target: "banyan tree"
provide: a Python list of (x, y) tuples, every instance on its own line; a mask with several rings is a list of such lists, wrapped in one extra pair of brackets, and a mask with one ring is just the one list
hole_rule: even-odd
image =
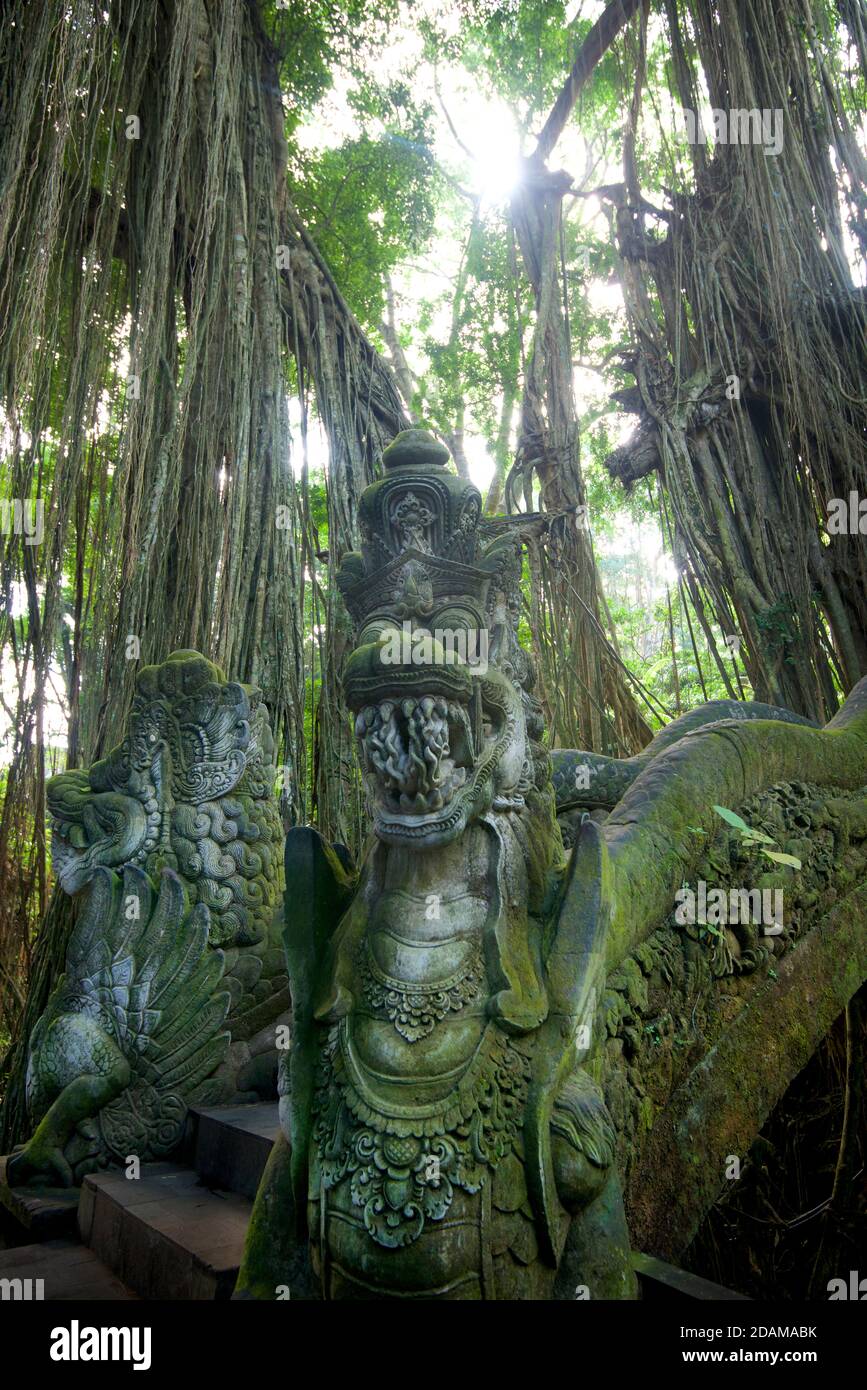
[[(867, 532), (865, 0), (465, 0), (440, 8), (396, 0), (11, 0), (0, 38), (0, 660), (0, 1202), (21, 1249), (60, 1231), (116, 1288), (148, 1298), (618, 1300), (666, 1290), (820, 1299), (863, 1250), (867, 797)], [(513, 175), (492, 195), (472, 129), (486, 103), (515, 137)], [(133, 1208), (166, 1200), (177, 1242)], [(651, 573), (648, 528), (663, 559)], [(201, 1243), (212, 1220), (226, 1243)]]

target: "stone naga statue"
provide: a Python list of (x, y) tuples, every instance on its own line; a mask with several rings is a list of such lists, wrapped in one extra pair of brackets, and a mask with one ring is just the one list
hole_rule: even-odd
[(815, 728), (814, 722), (784, 708), (757, 702), (744, 702), (728, 699), (718, 699), (704, 704), (684, 714), (664, 727), (638, 755), (621, 759), (581, 750), (557, 749), (552, 751), (552, 780), (555, 792), (558, 816), (565, 817), (576, 811), (581, 812), (591, 809), (611, 810), (622, 799), (633, 783), (660, 755), (689, 733), (721, 721), (770, 720)]
[[(384, 477), (363, 492), (358, 509), (363, 551), (345, 556), (338, 580), (358, 635), (343, 681), (356, 730), (374, 837), (358, 879), (347, 868), (345, 851), (298, 827), (287, 836), (286, 948), (294, 1004), (293, 1049), (281, 1079), (281, 1129), (256, 1199), (236, 1298), (627, 1299), (636, 1296), (615, 1151), (621, 1145), (597, 1082), (605, 1077), (607, 983), (669, 915), (676, 893), (721, 823), (713, 803), (737, 808), (762, 789), (801, 778), (819, 787), (858, 788), (867, 783), (867, 678), (825, 731), (769, 706), (712, 705), (666, 729), (646, 755), (623, 762), (568, 750), (556, 755), (556, 792), (529, 657), (518, 641), (520, 558), (517, 532), (482, 519), (478, 490), (447, 470), (448, 451), (422, 431), (407, 431), (384, 452)], [(556, 811), (575, 817), (572, 856), (565, 854)]]
[(343, 681), (353, 715), (376, 840), (356, 885), (336, 853), (311, 829), (290, 830), (286, 848), (287, 881), (308, 886), (286, 898), (286, 940), (294, 1002), (293, 1046), (281, 1109), (285, 1135), (275, 1148), (256, 1205), (238, 1294), (269, 1298), (288, 1283), (294, 1297), (574, 1298), (579, 1281), (595, 1297), (630, 1298), (635, 1288), (613, 1151), (614, 1135), (601, 1094), (583, 1067), (604, 972), (608, 911), (605, 848), (596, 824), (584, 826), (568, 867), (563, 853), (531, 660), (518, 641), (520, 550), (517, 534), (499, 531), (486, 543), (479, 491), (447, 470), (448, 451), (422, 431), (407, 431), (384, 452), (385, 477), (367, 489), (359, 502), (363, 552), (345, 556), (338, 581), (359, 633)]
[(8, 1183), (80, 1182), (85, 1173), (135, 1154), (142, 1160), (166, 1157), (180, 1141), (188, 1105), (257, 1098), (277, 1084), (275, 1024), (288, 1013), (289, 995), (279, 924), (282, 827), (274, 795), (273, 740), (260, 691), (226, 679), (218, 668), (195, 652), (181, 651), (139, 672), (127, 737), (104, 759), (87, 770), (72, 770), (49, 780), (47, 792), (53, 828), (52, 861), (60, 886), (84, 902), (68, 945), (65, 969), (29, 1042), (27, 1104), (36, 1129), (31, 1139), (7, 1164)]

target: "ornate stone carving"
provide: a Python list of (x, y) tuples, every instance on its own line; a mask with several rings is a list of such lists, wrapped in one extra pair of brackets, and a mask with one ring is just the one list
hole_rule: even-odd
[[(635, 1294), (619, 1180), (654, 1108), (648, 1088), (624, 1097), (630, 1049), (656, 1045), (642, 1013), (660, 1006), (644, 978), (654, 972), (693, 1009), (697, 943), (659, 928), (721, 823), (714, 804), (732, 807), (786, 779), (859, 789), (867, 776), (867, 679), (826, 729), (819, 732), (785, 711), (725, 702), (692, 713), (665, 730), (646, 754), (624, 763), (573, 750), (556, 755), (557, 803), (529, 658), (518, 643), (520, 553), (508, 523), (479, 523), (479, 493), (445, 469), (445, 451), (428, 436), (411, 430), (385, 452), (383, 479), (362, 494), (362, 552), (346, 556), (338, 579), (359, 632), (343, 680), (355, 724), (375, 843), (357, 879), (312, 829), (295, 829), (286, 840), (286, 872), (309, 893), (287, 898), (285, 941), (295, 1004), (292, 1062), (280, 1085), (282, 1130), (257, 1199), (237, 1296), (268, 1298), (289, 1281), (293, 1297), (466, 1299), (629, 1298)], [(476, 666), (448, 648), (448, 630), (487, 635), (488, 664)], [(766, 947), (746, 932), (724, 938), (744, 981)], [(837, 799), (829, 826), (864, 832), (863, 809)], [(574, 848), (565, 856), (556, 811), (573, 818)], [(595, 1081), (604, 1079), (616, 1126)], [(787, 840), (788, 850), (806, 863), (807, 851)], [(733, 963), (721, 956), (712, 969), (724, 973)], [(413, 641), (396, 641), (408, 619)]]
[(365, 1231), (384, 1248), (406, 1247), (419, 1239), (427, 1222), (440, 1222), (448, 1215), (456, 1187), (475, 1195), (502, 1159), (515, 1149), (530, 1079), (529, 1060), (517, 1044), (490, 1025), (475, 1058), (449, 1101), (420, 1123), (420, 1115), (384, 1113), (375, 1083), (359, 1060), (347, 1055), (351, 1044), (345, 1025), (336, 1025), (323, 1049), (315, 1105), (317, 1119), (315, 1133), (321, 1191), (328, 1196), (348, 1180), (352, 1206), (360, 1208)]
[(661, 730), (641, 753), (626, 759), (619, 759), (581, 750), (557, 749), (552, 752), (552, 776), (558, 815), (565, 817), (576, 812), (613, 808), (643, 771), (666, 750), (688, 734), (722, 721), (769, 720), (815, 728), (813, 721), (783, 708), (762, 703), (721, 699), (706, 703), (672, 721)]
[(371, 953), (369, 942), (364, 942), (359, 954), (359, 977), (362, 982), (364, 1002), (374, 1011), (381, 1011), (394, 1025), (397, 1031), (410, 1044), (428, 1036), (449, 1012), (458, 1012), (481, 993), (484, 979), (484, 965), (480, 949), (474, 949), (469, 959), (447, 978), (430, 982), (407, 982), (388, 975), (378, 967)]
[(193, 903), (203, 902), (211, 912), (210, 944), (236, 946), (256, 944), (266, 936), (279, 894), (281, 825), (274, 795), (273, 742), (260, 691), (226, 680), (217, 668), (196, 652), (182, 651), (139, 673), (127, 737), (89, 770), (67, 772), (49, 780), (47, 791), (53, 832), (52, 862), (61, 886), (71, 894), (81, 890), (97, 867), (119, 868), (130, 862), (153, 874), (161, 866), (173, 867), (185, 881)]
[(207, 1082), (225, 1058), (231, 1037), (224, 1027), (231, 997), (222, 987), (223, 955), (208, 949), (209, 912), (202, 904), (189, 911), (182, 883), (171, 869), (163, 869), (158, 894), (143, 871), (128, 865), (122, 878), (106, 868), (95, 868), (87, 889), (85, 906), (69, 944), (66, 969), (32, 1035), (27, 1078), (28, 1106), (38, 1128), (23, 1151), (9, 1159), (8, 1178), (12, 1185), (35, 1177), (69, 1184), (104, 1161), (124, 1162), (132, 1153), (142, 1160), (162, 1158), (180, 1143), (188, 1104), (213, 1096)]
[(127, 735), (102, 762), (50, 779), (47, 797), (53, 825), (52, 861), (61, 887), (84, 898), (84, 910), (68, 945), (66, 970), (30, 1040), (27, 1101), (37, 1132), (9, 1167), (9, 1182), (80, 1181), (84, 1173), (135, 1154), (141, 1159), (165, 1157), (180, 1141), (188, 1105), (257, 1097), (272, 1086), (277, 1060), (273, 1025), (289, 1008), (288, 984), (275, 914), (282, 890), (281, 826), (274, 795), (273, 741), (260, 691), (225, 679), (217, 667), (195, 652), (182, 651), (140, 672)]
[[(323, 1297), (540, 1298), (554, 1295), (561, 1257), (588, 1209), (608, 1236), (602, 1259), (583, 1271), (596, 1297), (633, 1295), (634, 1287), (613, 1156), (613, 1135), (600, 1092), (581, 1067), (603, 969), (609, 905), (596, 889), (605, 878), (604, 847), (595, 825), (586, 828), (568, 871), (559, 834), (531, 659), (518, 642), (521, 559), (519, 537), (509, 529), (481, 530), (479, 492), (446, 469), (447, 452), (421, 431), (408, 431), (385, 452), (383, 477), (360, 500), (362, 552), (345, 557), (338, 580), (358, 631), (343, 683), (353, 715), (376, 844), (356, 882), (313, 831), (299, 828), (287, 837), (287, 881), (308, 883), (308, 895), (286, 898), (286, 945), (295, 1002), (293, 1050), (281, 1108), (287, 1143), (276, 1152), (258, 1200), (240, 1288), (271, 1298), (288, 1264), (306, 1263), (309, 1292)], [(487, 664), (461, 657), (484, 634)], [(405, 624), (428, 641), (400, 646)]]

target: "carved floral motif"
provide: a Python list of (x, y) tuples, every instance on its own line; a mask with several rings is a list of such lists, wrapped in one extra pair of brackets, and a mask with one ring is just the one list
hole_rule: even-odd
[(409, 983), (392, 978), (380, 969), (373, 956), (368, 943), (363, 946), (359, 954), (359, 971), (363, 986), (363, 998), (371, 1009), (384, 1012), (397, 1031), (407, 1042), (412, 1043), (430, 1035), (436, 1024), (444, 1019), (449, 1012), (459, 1011), (468, 1003), (479, 997), (484, 983), (484, 966), (480, 949), (475, 949), (461, 967), (446, 979), (432, 983)]
[(352, 1204), (361, 1209), (366, 1230), (377, 1244), (390, 1249), (409, 1245), (418, 1240), (427, 1222), (441, 1222), (451, 1206), (455, 1188), (476, 1194), (502, 1159), (515, 1149), (531, 1074), (528, 1045), (488, 1026), (475, 1059), (456, 1088), (437, 1106), (407, 1107), (404, 1114), (386, 1114), (356, 1065), (347, 1067), (347, 1029), (343, 1023), (332, 1029), (321, 1051), (315, 1103), (315, 1137), (326, 1192), (349, 1179)]

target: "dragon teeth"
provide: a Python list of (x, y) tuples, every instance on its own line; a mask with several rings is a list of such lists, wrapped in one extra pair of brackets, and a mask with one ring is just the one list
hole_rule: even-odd
[(411, 697), (388, 699), (364, 707), (355, 719), (355, 731), (362, 744), (365, 765), (374, 777), (371, 789), (392, 812), (412, 816), (428, 815), (441, 811), (467, 780), (467, 768), (455, 768), (451, 756), (450, 721), (461, 728), (465, 745), (471, 756), (472, 738), (468, 715), (463, 707), (440, 696), (425, 695), (417, 699)]

